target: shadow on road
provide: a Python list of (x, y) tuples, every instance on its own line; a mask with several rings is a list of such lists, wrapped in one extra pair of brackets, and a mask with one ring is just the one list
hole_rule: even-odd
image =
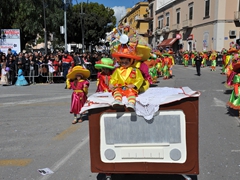
[(223, 93), (226, 94), (231, 94), (232, 93), (232, 89), (228, 89), (230, 90), (227, 90)]
[[(171, 175), (153, 174), (114, 174), (111, 176), (111, 180), (185, 180), (185, 178), (183, 176), (179, 175)], [(106, 180), (106, 178), (105, 174), (101, 174), (101, 173), (97, 175), (97, 180)], [(191, 175), (193, 176), (189, 176), (192, 180), (196, 180), (198, 179), (196, 175)]]

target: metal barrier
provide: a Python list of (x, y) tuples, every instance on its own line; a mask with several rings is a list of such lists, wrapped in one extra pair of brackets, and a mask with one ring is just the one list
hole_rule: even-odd
[[(30, 83), (36, 84), (35, 79), (38, 78), (38, 79), (42, 77), (43, 78), (47, 78), (46, 83), (50, 82), (49, 81), (49, 76), (51, 76), (53, 81), (53, 78), (62, 78), (62, 72), (59, 70), (61, 70), (61, 66), (58, 66), (58, 68), (53, 68), (58, 70), (56, 71), (54, 71), (51, 75), (49, 72), (49, 64), (43, 63), (42, 64), (38, 64), (30, 65), (28, 69), (23, 68), (24, 77), (28, 79)], [(16, 77), (18, 76), (18, 72), (19, 68), (18, 69), (18, 64), (15, 64), (15, 71)]]
[[(29, 83), (31, 83), (35, 84), (35, 82), (37, 78), (40, 83), (43, 83), (39, 81), (43, 81), (42, 77), (43, 78), (46, 78), (46, 83), (51, 83), (51, 81), (55, 82), (54, 81), (55, 78), (64, 78), (63, 75), (63, 69), (62, 64), (56, 65), (53, 64), (54, 71), (51, 73), (50, 74), (49, 67), (50, 66), (48, 63), (36, 64), (36, 63), (34, 65), (30, 65), (26, 70), (25, 66), (22, 67), (24, 76)], [(97, 77), (97, 70), (93, 70), (94, 67), (90, 66), (85, 67), (91, 72), (91, 76), (90, 79), (96, 79)], [(15, 64), (15, 73), (14, 77), (17, 79), (19, 67), (18, 69), (18, 64)], [(58, 79), (60, 80), (62, 79)]]

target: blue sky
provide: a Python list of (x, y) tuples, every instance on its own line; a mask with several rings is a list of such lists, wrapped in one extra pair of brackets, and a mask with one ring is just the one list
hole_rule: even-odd
[[(126, 13), (126, 9), (128, 8), (132, 8), (136, 3), (144, 1), (145, 0), (88, 0), (89, 4), (90, 2), (94, 3), (97, 2), (99, 4), (103, 4), (105, 6), (113, 9), (115, 13), (114, 16), (115, 14), (117, 21), (117, 25), (119, 21)], [(80, 3), (82, 2), (86, 2), (87, 4), (87, 0), (72, 0), (73, 4), (76, 4), (76, 2)]]
[[(100, 4), (102, 4), (108, 7), (123, 6), (127, 8), (131, 7), (137, 3), (138, 2), (140, 1), (138, 0), (89, 0), (89, 2), (96, 2)], [(84, 1), (87, 2), (87, 0)]]

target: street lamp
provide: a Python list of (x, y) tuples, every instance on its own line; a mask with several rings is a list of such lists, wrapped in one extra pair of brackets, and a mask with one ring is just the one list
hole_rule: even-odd
[(65, 46), (65, 51), (67, 51), (67, 16), (66, 12), (68, 3), (67, 4), (66, 0), (64, 0), (64, 32)]
[(83, 17), (85, 13), (83, 13), (83, 9), (82, 4), (84, 3), (81, 3), (81, 11), (80, 16), (81, 20), (81, 24), (82, 38), (82, 49), (84, 53), (84, 34), (83, 21)]
[(45, 0), (41, 1), (43, 2), (43, 9), (44, 13), (43, 11), (44, 15), (44, 42), (45, 46), (44, 44), (45, 50), (45, 54), (47, 54), (47, 45), (48, 47), (47, 42), (47, 36), (46, 21), (46, 17), (45, 13), (46, 15), (45, 10), (47, 6), (44, 1)]

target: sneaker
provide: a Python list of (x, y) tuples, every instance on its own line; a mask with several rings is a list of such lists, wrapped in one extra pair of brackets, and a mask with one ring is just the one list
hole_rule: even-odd
[(135, 112), (135, 105), (132, 103), (128, 103), (127, 102), (126, 107), (130, 112)]
[(124, 108), (124, 104), (119, 100), (115, 100), (112, 104), (112, 107), (115, 109), (123, 109)]

